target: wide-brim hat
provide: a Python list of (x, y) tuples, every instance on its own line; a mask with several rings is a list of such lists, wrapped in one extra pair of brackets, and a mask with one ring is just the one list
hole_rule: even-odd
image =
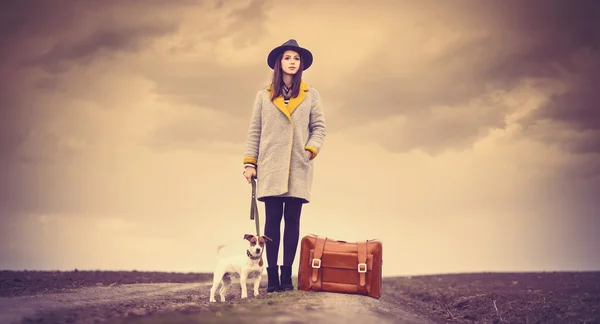
[(281, 45), (277, 47), (270, 51), (267, 58), (267, 63), (270, 68), (274, 69), (275, 64), (276, 60), (279, 55), (287, 50), (293, 50), (299, 53), (301, 57), (302, 62), (303, 66), (303, 70), (307, 70), (311, 66), (313, 62), (313, 56), (311, 52), (307, 49), (299, 46), (296, 40), (290, 39)]

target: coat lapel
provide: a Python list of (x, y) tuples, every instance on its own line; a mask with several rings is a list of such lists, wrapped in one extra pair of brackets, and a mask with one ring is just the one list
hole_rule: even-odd
[(273, 100), (273, 102), (278, 109), (283, 113), (291, 120), (291, 117), (287, 107), (286, 107), (283, 96), (279, 96)]
[[(289, 102), (287, 107), (286, 107), (283, 96), (281, 95), (273, 100), (274, 105), (283, 113), (285, 114), (287, 118), (291, 121), (291, 115), (295, 110), (303, 101), (306, 97), (306, 93), (309, 89), (308, 85), (301, 81), (300, 87), (300, 91), (297, 97), (294, 98), (290, 98)], [(272, 91), (271, 84), (267, 88), (268, 91)]]
[(305, 98), (306, 97), (306, 93), (304, 92), (308, 91), (308, 86), (303, 82), (301, 82), (300, 86), (300, 90), (298, 96), (294, 98), (290, 98), (287, 109), (288, 109), (290, 116), (294, 111), (302, 102)]

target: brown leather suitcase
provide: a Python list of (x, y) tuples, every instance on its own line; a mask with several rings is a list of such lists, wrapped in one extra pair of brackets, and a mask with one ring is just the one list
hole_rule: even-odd
[(382, 243), (378, 240), (370, 240), (355, 242), (349, 242), (316, 235), (310, 234), (302, 237), (298, 276), (298, 289), (303, 291), (326, 292), (357, 294), (373, 297), (377, 299), (381, 297), (382, 271), (383, 260), (382, 255)]

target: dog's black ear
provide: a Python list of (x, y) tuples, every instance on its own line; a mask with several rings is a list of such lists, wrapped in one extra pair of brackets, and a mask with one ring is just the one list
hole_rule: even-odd
[(244, 239), (250, 241), (254, 236), (255, 235), (249, 234), (245, 234), (244, 237)]
[(265, 235), (264, 235), (261, 237), (265, 240), (272, 241), (270, 242), (274, 241), (269, 237)]

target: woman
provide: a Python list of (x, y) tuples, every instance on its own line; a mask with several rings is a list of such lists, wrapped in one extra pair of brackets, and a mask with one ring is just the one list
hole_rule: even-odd
[[(299, 46), (295, 40), (291, 39), (280, 46), (275, 48), (268, 54), (267, 64), (274, 71), (271, 84), (257, 93), (251, 116), (244, 160), (245, 169), (244, 174), (248, 182), (255, 176), (257, 180), (257, 200), (265, 203), (265, 219), (264, 234), (273, 240), (266, 243), (266, 251), (268, 282), (267, 292), (293, 290), (291, 278), (292, 268), (299, 241), (300, 218), (303, 204), (310, 202), (313, 173), (313, 164), (322, 147), (326, 134), (325, 120), (319, 93), (302, 81), (302, 73), (312, 65), (313, 57), (310, 51)], [(283, 264), (280, 268), (281, 275), (279, 278), (278, 257), (280, 242), (280, 231), (282, 218), (285, 224), (283, 239)]]

